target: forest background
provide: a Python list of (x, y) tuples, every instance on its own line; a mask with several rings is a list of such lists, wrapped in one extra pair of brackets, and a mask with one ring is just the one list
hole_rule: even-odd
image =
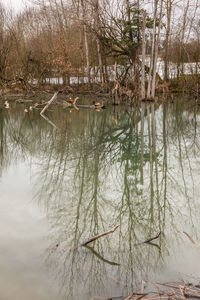
[[(16, 88), (16, 84), (28, 89), (34, 85), (43, 86), (52, 83), (62, 85), (67, 89), (73, 86), (90, 89), (99, 86), (103, 90), (114, 90), (116, 105), (119, 100), (117, 94), (137, 95), (141, 98), (154, 98), (156, 91), (166, 91), (170, 86), (173, 91), (183, 91), (187, 90), (199, 94), (200, 29), (200, 5), (199, 0), (94, 0), (28, 0), (24, 9), (16, 13), (6, 6), (3, 0), (0, 1), (0, 85), (2, 89), (8, 86)], [(158, 73), (158, 63), (162, 63), (162, 71)]]

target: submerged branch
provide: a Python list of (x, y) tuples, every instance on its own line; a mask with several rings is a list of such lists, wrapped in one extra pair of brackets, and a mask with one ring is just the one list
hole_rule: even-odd
[(86, 241), (81, 244), (81, 246), (85, 246), (90, 243), (97, 239), (98, 239), (104, 236), (114, 232), (120, 225), (119, 224), (117, 225), (110, 230), (101, 234), (94, 236), (90, 238)]

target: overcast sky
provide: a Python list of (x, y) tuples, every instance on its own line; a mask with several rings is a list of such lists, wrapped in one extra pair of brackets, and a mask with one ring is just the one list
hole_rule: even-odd
[(24, 4), (23, 3), (27, 0), (1, 0), (1, 1), (6, 7), (11, 8), (12, 8), (17, 12), (23, 9)]

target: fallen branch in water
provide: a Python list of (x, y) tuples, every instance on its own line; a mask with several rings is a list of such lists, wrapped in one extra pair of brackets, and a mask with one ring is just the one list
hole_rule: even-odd
[(72, 105), (76, 110), (80, 110), (79, 109), (76, 105), (76, 103), (79, 98), (80, 97), (76, 97), (73, 103), (72, 104)]
[(53, 97), (49, 100), (45, 106), (40, 113), (40, 115), (43, 115), (44, 113), (48, 108), (55, 100), (56, 99), (59, 92), (55, 92), (57, 93), (54, 93)]
[(149, 243), (154, 240), (158, 238), (160, 236), (161, 232), (161, 230), (156, 236), (151, 238), (139, 243), (133, 245), (136, 246), (140, 245), (144, 243)]
[[(118, 297), (103, 297), (99, 296), (93, 297), (89, 300), (105, 299), (106, 300), (137, 300), (141, 299), (146, 300), (174, 300), (195, 299), (200, 299), (200, 289), (199, 285), (186, 284), (183, 282), (162, 283), (145, 280), (144, 282), (149, 285), (148, 286), (148, 291), (145, 293), (141, 292), (141, 293), (136, 290), (135, 292), (133, 291), (130, 295), (126, 297), (122, 296)], [(150, 290), (150, 286), (153, 286), (153, 290)]]
[(178, 291), (176, 293), (177, 295), (179, 292), (183, 293), (184, 297), (189, 298), (200, 298), (200, 290), (198, 285), (187, 284), (181, 283), (161, 283), (155, 282), (155, 284), (160, 285), (167, 287), (169, 287)]
[(136, 299), (138, 300), (142, 298), (148, 294), (138, 293), (133, 292), (133, 293), (129, 295), (129, 296), (124, 299), (124, 300), (128, 300), (132, 298), (134, 296), (136, 296)]
[(90, 238), (86, 241), (81, 244), (81, 246), (85, 246), (90, 243), (97, 239), (98, 239), (104, 236), (114, 232), (120, 225), (119, 224), (117, 225), (110, 230), (101, 234), (95, 236)]

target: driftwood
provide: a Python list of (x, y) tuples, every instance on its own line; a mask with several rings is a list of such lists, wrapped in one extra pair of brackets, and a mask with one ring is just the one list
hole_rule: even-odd
[(54, 93), (53, 97), (48, 101), (46, 105), (40, 113), (40, 115), (43, 115), (44, 113), (48, 108), (56, 99), (59, 92), (55, 92), (57, 93)]
[(141, 293), (137, 293), (133, 292), (133, 293), (129, 295), (129, 296), (124, 299), (125, 300), (133, 299), (131, 298), (135, 296), (137, 300), (142, 298), (148, 294)]
[(81, 246), (85, 246), (90, 243), (97, 239), (98, 239), (104, 236), (114, 232), (120, 225), (119, 224), (117, 225), (110, 230), (106, 232), (100, 234), (92, 237), (90, 238), (86, 241), (81, 244)]
[[(177, 300), (178, 299), (189, 298), (199, 299), (200, 297), (200, 290), (199, 285), (195, 285), (182, 283), (161, 283), (155, 282), (152, 284), (171, 288), (171, 296), (175, 296)], [(169, 293), (169, 289), (168, 291), (162, 291), (163, 295), (163, 296), (168, 294), (170, 297)], [(167, 298), (170, 299), (170, 298), (171, 297)], [(161, 298), (162, 300), (162, 297)]]
[[(149, 281), (148, 280), (144, 282), (151, 284), (153, 286), (154, 290), (152, 291), (148, 290), (148, 292), (144, 293), (140, 293), (136, 291), (135, 292), (133, 291), (129, 296), (125, 297), (122, 296), (118, 297), (103, 297), (99, 296), (93, 297), (89, 300), (105, 299), (110, 300), (137, 300), (141, 299), (146, 300), (174, 300), (195, 299), (200, 299), (200, 286), (198, 285), (186, 284), (183, 282), (177, 283), (179, 282), (169, 283), (161, 283)], [(159, 287), (162, 286), (163, 288)]]
[(161, 230), (156, 236), (148, 239), (142, 242), (135, 244), (133, 245), (136, 246), (146, 243), (149, 243), (154, 240), (156, 239), (160, 236), (161, 232)]
[[(162, 283), (154, 282), (147, 280), (146, 283), (148, 283), (152, 285), (154, 289), (153, 291), (148, 290), (148, 292), (144, 293), (142, 293), (134, 292), (124, 299), (125, 300), (137, 300), (141, 299), (146, 300), (167, 300), (172, 299), (170, 300), (175, 300), (194, 299), (200, 299), (200, 292), (199, 285), (194, 285), (182, 283), (175, 282), (173, 283)], [(163, 285), (163, 288), (159, 287)]]

